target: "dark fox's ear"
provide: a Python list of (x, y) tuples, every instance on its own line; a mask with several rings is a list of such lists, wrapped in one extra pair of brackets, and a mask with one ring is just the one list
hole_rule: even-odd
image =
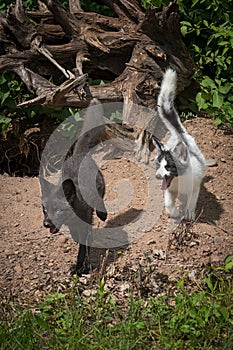
[(52, 183), (48, 181), (44, 178), (41, 176), (39, 179), (41, 187), (41, 191), (43, 195), (47, 195), (52, 192), (55, 186)]
[(69, 203), (72, 203), (76, 197), (76, 190), (74, 182), (70, 179), (66, 179), (62, 184), (62, 187), (66, 198)]
[(164, 151), (164, 145), (160, 142), (159, 138), (158, 140), (153, 134), (152, 136), (152, 141), (156, 149), (157, 153), (159, 153), (159, 154)]

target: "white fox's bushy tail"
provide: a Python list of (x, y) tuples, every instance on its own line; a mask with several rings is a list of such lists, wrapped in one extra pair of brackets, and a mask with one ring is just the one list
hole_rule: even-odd
[(163, 78), (160, 91), (158, 98), (158, 110), (160, 117), (169, 131), (172, 133), (175, 131), (181, 134), (186, 132), (186, 131), (181, 122), (178, 114), (174, 106), (174, 102), (176, 94), (177, 80), (177, 73), (173, 70), (169, 68), (166, 71)]

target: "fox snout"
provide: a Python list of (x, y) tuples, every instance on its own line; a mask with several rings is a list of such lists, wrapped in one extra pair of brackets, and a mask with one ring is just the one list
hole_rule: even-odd
[(163, 176), (159, 173), (156, 174), (156, 179), (158, 180), (162, 180), (163, 178)]
[(58, 232), (59, 230), (53, 223), (47, 215), (45, 215), (44, 218), (43, 222), (43, 226), (46, 228), (49, 228), (50, 229), (50, 233), (52, 233), (53, 234)]
[(45, 228), (49, 228), (53, 226), (54, 226), (54, 225), (51, 220), (50, 220), (48, 216), (45, 216), (43, 221), (43, 225)]

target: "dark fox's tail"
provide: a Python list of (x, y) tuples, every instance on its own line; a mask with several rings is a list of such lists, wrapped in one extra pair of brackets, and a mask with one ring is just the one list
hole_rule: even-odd
[(160, 117), (169, 131), (172, 133), (175, 131), (182, 135), (182, 133), (185, 133), (186, 131), (181, 122), (178, 114), (174, 106), (174, 102), (176, 93), (177, 79), (177, 75), (175, 71), (169, 68), (164, 74), (163, 80), (161, 86), (160, 92), (158, 98), (158, 110)]
[(95, 98), (91, 102), (86, 111), (83, 124), (82, 129), (75, 146), (74, 153), (86, 153), (94, 146), (98, 143), (103, 134), (104, 130), (104, 114), (102, 106), (100, 102)]

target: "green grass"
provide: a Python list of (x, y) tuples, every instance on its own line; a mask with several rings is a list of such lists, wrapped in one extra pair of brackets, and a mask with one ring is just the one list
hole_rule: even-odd
[(42, 303), (33, 308), (23, 308), (9, 302), (2, 305), (4, 313), (0, 323), (0, 349), (15, 350), (35, 350), (40, 349), (67, 350), (75, 349), (82, 350), (120, 349), (124, 350), (135, 349), (158, 349), (207, 350), (214, 349), (233, 350), (233, 302), (232, 261), (221, 269), (210, 271), (205, 279), (195, 285), (195, 291), (189, 292), (191, 286), (185, 286), (185, 279), (177, 281), (177, 286), (172, 295), (142, 299), (132, 292), (125, 297), (119, 298), (109, 292), (105, 292), (104, 287), (105, 279), (101, 280), (96, 289), (96, 295), (86, 299), (78, 293), (78, 281), (74, 288), (66, 293), (55, 293), (47, 296)]

